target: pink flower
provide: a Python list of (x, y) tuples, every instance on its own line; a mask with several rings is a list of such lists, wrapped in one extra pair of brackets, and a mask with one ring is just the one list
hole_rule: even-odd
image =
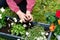
[(57, 10), (56, 13), (56, 17), (59, 18), (60, 18), (60, 10)]

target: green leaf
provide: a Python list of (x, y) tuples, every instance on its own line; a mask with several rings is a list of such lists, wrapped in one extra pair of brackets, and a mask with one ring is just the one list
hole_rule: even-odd
[(2, 24), (0, 22), (0, 30), (2, 28)]

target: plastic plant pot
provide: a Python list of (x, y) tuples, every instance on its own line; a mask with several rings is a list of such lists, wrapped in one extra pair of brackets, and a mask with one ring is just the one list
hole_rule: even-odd
[(56, 36), (58, 40), (60, 40), (60, 35), (58, 35)]

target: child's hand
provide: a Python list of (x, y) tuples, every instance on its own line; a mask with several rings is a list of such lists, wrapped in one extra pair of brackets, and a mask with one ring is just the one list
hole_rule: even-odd
[(33, 20), (33, 18), (30, 12), (31, 11), (27, 11), (26, 13), (27, 21), (32, 22)]
[(23, 12), (19, 11), (18, 10), (17, 14), (22, 21), (22, 22), (26, 22), (27, 19), (25, 14)]

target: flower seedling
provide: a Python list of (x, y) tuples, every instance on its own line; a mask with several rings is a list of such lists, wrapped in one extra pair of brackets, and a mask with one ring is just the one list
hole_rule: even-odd
[(58, 23), (60, 26), (60, 20), (59, 18)]
[(23, 24), (23, 27), (27, 27), (27, 25), (25, 24)]
[(15, 18), (13, 18), (14, 22), (17, 22), (17, 19)]
[(6, 11), (5, 10), (3, 7), (0, 9), (2, 13)]
[(11, 32), (12, 34), (21, 35), (25, 34), (25, 28), (20, 24), (14, 24), (11, 29)]
[(48, 34), (50, 33), (45, 33), (46, 36), (50, 35)]
[(55, 29), (55, 27), (54, 23), (52, 23), (49, 28), (52, 33)]
[(14, 25), (14, 23), (11, 23), (11, 25)]
[(23, 23), (23, 21), (21, 19), (19, 22)]
[(29, 26), (31, 26), (31, 23), (29, 23)]
[(29, 36), (29, 32), (26, 32), (26, 36)]

